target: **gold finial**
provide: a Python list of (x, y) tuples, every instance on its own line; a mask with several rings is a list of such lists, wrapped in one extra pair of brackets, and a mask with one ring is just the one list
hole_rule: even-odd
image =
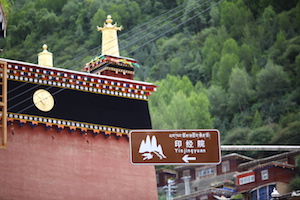
[(48, 52), (47, 49), (47, 45), (45, 43), (42, 48), (44, 49), (43, 52)]
[(101, 27), (97, 26), (97, 30), (100, 31), (102, 31), (102, 55), (108, 55), (119, 56), (119, 49), (118, 42), (117, 31), (121, 31), (123, 26), (117, 27), (117, 23), (113, 24), (112, 23), (113, 21), (111, 16), (109, 15), (108, 15), (103, 27)]
[(113, 21), (110, 15), (108, 15), (107, 18), (106, 23), (110, 23), (110, 25)]
[(38, 54), (38, 65), (46, 66), (51, 67), (53, 67), (53, 54), (50, 52), (48, 52), (47, 47), (47, 45), (45, 44), (42, 46), (43, 50), (43, 51)]

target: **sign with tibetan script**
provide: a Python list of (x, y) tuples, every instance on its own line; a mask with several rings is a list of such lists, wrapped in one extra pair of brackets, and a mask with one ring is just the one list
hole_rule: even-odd
[(242, 185), (250, 183), (255, 181), (255, 174), (252, 170), (251, 172), (249, 172), (242, 174), (237, 175), (238, 183), (240, 185)]
[(221, 157), (220, 144), (219, 131), (215, 129), (195, 129), (191, 130), (132, 130), (129, 135), (130, 139), (130, 155), (131, 163), (135, 165), (175, 165), (198, 164), (196, 165), (219, 164), (221, 161)]

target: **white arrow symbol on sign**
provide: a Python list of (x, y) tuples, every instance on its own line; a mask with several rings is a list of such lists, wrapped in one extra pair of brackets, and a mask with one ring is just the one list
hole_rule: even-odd
[(187, 163), (190, 161), (188, 160), (196, 160), (196, 157), (189, 157), (189, 155), (184, 155), (182, 158), (183, 161)]

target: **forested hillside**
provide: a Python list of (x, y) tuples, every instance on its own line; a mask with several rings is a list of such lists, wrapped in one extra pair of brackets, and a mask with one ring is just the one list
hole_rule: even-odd
[(225, 1), (207, 0), (160, 0), (113, 0), (109, 1), (95, 0), (5, 0), (8, 16), (7, 38), (0, 40), (0, 45), (4, 50), (0, 57), (36, 63), (37, 54), (45, 42), (48, 46), (48, 50), (54, 54), (54, 66), (59, 67), (80, 70), (88, 60), (101, 53), (101, 33), (96, 30), (96, 26), (102, 26), (107, 15), (111, 15), (114, 21), (123, 26), (124, 30), (119, 33), (119, 42), (122, 56), (131, 57), (139, 61), (140, 67), (136, 72), (136, 79), (154, 82), (159, 86), (157, 92), (149, 99), (153, 128), (160, 129), (216, 128), (220, 130), (222, 144), (300, 144), (300, 112), (300, 2), (296, 0), (279, 1), (275, 0), (229, 0)]

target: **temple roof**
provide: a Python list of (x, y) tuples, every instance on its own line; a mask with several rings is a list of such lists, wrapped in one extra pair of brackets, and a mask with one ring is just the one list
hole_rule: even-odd
[(271, 162), (277, 161), (284, 158), (291, 156), (294, 156), (300, 154), (300, 151), (290, 151), (292, 152), (287, 152), (279, 154), (277, 154), (273, 156), (265, 157), (267, 158), (258, 159), (251, 161), (243, 163), (238, 166), (239, 169), (243, 169), (247, 168), (247, 169), (255, 167), (259, 165), (260, 165)]
[[(48, 126), (56, 126), (59, 128), (79, 129), (84, 131), (91, 130), (95, 132), (115, 133), (118, 135), (127, 135), (131, 129), (147, 129), (151, 128), (151, 124), (148, 107), (148, 97), (157, 89), (154, 84), (145, 82), (109, 76), (93, 74), (58, 68), (42, 66), (30, 63), (6, 59), (0, 59), (0, 61), (7, 62), (8, 66), (8, 121), (18, 120), (21, 124), (28, 122), (34, 125), (39, 124), (45, 124)], [(49, 90), (56, 98), (57, 102), (53, 110), (49, 112), (42, 112), (37, 110), (32, 104), (32, 95), (34, 88)]]

